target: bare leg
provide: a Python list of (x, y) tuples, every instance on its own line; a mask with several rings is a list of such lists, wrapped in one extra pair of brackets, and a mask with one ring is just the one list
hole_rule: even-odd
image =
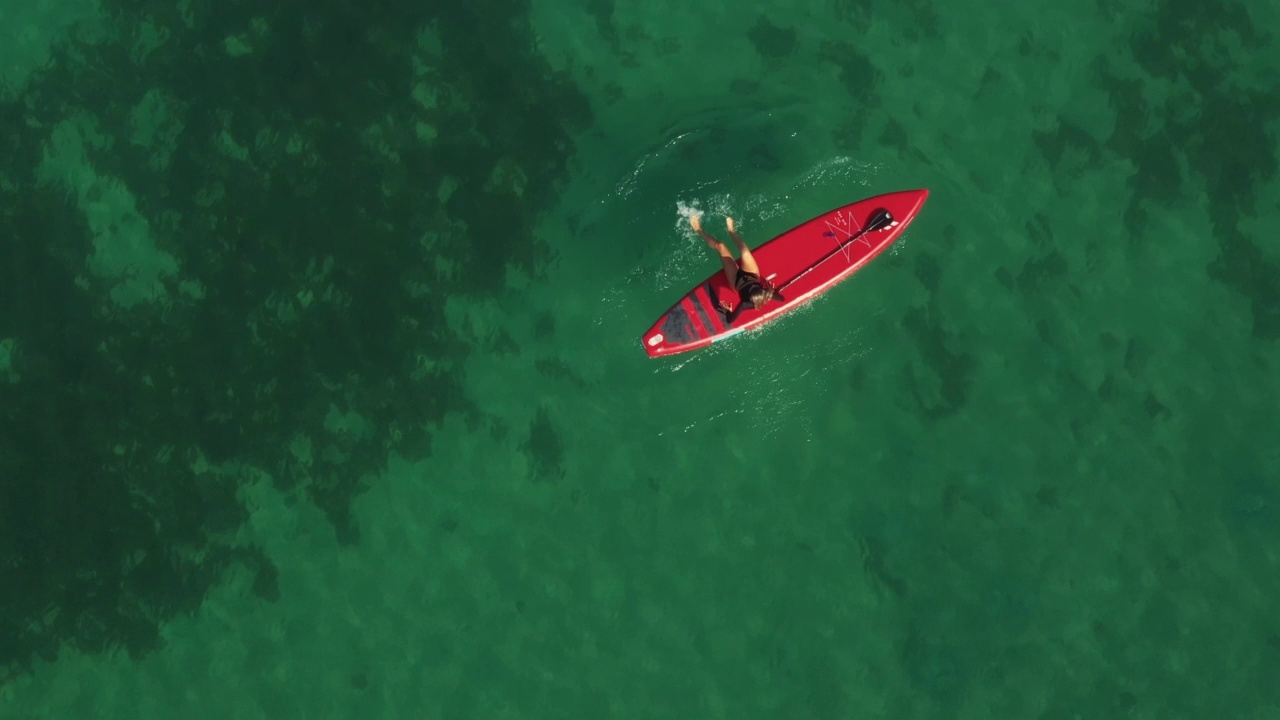
[(711, 248), (717, 252), (721, 260), (724, 272), (731, 288), (735, 286), (736, 276), (738, 265), (734, 260), (730, 250), (726, 245), (707, 233), (701, 228), (700, 219), (695, 215), (690, 218), (691, 225)]
[(690, 224), (703, 240), (713, 249), (719, 250), (724, 245), (705, 231), (701, 226), (700, 219), (697, 215), (690, 216)]
[(740, 236), (736, 233), (734, 220), (730, 217), (726, 219), (726, 224), (730, 235), (739, 249), (741, 268), (746, 272), (753, 273), (758, 275), (760, 271), (756, 262), (750, 250)]

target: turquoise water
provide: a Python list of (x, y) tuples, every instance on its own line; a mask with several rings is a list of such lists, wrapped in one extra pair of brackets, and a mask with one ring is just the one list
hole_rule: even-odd
[[(1276, 449), (1280, 308), (1277, 7), (1263, 3), (942, 4), (866, 2), (720, 3), (476, 2), (465, 5), (49, 2), (0, 1), (0, 409), (0, 715), (7, 718), (1280, 718), (1280, 450)], [(799, 313), (703, 352), (650, 361), (638, 338), (665, 308), (718, 265), (687, 225), (694, 211), (719, 236), (730, 213), (752, 245), (856, 198), (922, 186), (932, 192), (921, 214), (888, 253)]]

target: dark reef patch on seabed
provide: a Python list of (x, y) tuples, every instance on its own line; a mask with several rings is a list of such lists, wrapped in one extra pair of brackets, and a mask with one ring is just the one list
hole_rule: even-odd
[(918, 376), (917, 363), (906, 365), (907, 382), (916, 401), (919, 411), (930, 420), (942, 419), (960, 410), (968, 400), (968, 393), (976, 367), (975, 358), (967, 352), (952, 348), (959, 343), (942, 325), (941, 310), (936, 300), (932, 300), (923, 308), (913, 308), (906, 313), (904, 325), (918, 343), (926, 367), (937, 375), (940, 390), (936, 395), (925, 390), (929, 385)]
[[(1276, 52), (1276, 39), (1254, 23), (1244, 3), (1177, 0), (1160, 4), (1148, 23), (1133, 35), (1128, 53), (1150, 76), (1173, 81), (1170, 87), (1181, 88), (1161, 107), (1147, 107), (1138, 81), (1120, 78), (1107, 59), (1095, 64), (1099, 83), (1107, 89), (1118, 112), (1116, 128), (1105, 146), (1138, 164), (1133, 181), (1135, 193), (1125, 217), (1133, 235), (1143, 230), (1147, 216), (1144, 204), (1200, 204), (1206, 202), (1220, 256), (1207, 268), (1211, 277), (1238, 291), (1252, 306), (1254, 336), (1260, 339), (1280, 340), (1280, 263), (1263, 253), (1256, 238), (1249, 238), (1240, 228), (1240, 220), (1258, 211), (1259, 189), (1276, 178), (1279, 159), (1267, 127), (1280, 117), (1280, 95), (1268, 77), (1254, 83), (1234, 81), (1252, 69), (1235, 63), (1233, 58)], [(1179, 156), (1199, 182), (1189, 191), (1179, 173)]]
[[(254, 467), (268, 472), (291, 499), (305, 498), (325, 511), (342, 543), (358, 540), (350, 504), (392, 449), (412, 457), (430, 451), (429, 425), (450, 411), (478, 419), (456, 373), (470, 350), (447, 329), (439, 296), (492, 294), (504, 283), (487, 258), (499, 255), (536, 278), (551, 251), (532, 234), (533, 218), (553, 200), (572, 148), (569, 134), (591, 122), (584, 96), (548, 68), (532, 47), (527, 3), (380, 3), (375, 13), (351, 4), (310, 4), (263, 14), (255, 2), (194, 3), (185, 19), (172, 4), (136, 2), (117, 7), (111, 18), (120, 40), (71, 39), (13, 102), (0, 103), (0, 229), (8, 257), (0, 269), (0, 340), (13, 340), (13, 381), (0, 386), (0, 684), (68, 646), (91, 653), (123, 648), (136, 656), (158, 647), (161, 622), (196, 609), (227, 568), (240, 562), (255, 573), (254, 592), (268, 601), (278, 596), (275, 565), (260, 549), (232, 541), (248, 514), (236, 494)], [(176, 259), (177, 274), (157, 276), (160, 298), (128, 307), (112, 304), (113, 283), (85, 272), (95, 241), (76, 187), (36, 177), (55, 128), (78, 117), (110, 141), (84, 145), (85, 160), (102, 183), (120, 181), (158, 249)], [(157, 98), (172, 116), (150, 146), (136, 142), (135, 110)], [(167, 40), (135, 65), (133, 36), (148, 24)], [(437, 256), (454, 266), (446, 280), (435, 273)], [(232, 55), (229, 37), (252, 51)], [(554, 443), (537, 443), (552, 464)], [(409, 96), (418, 82), (429, 92)]]
[(533, 479), (540, 481), (551, 481), (562, 478), (565, 453), (563, 443), (545, 408), (540, 407), (530, 426), (529, 437), (520, 449), (530, 457)]
[(605, 38), (614, 52), (619, 52), (621, 45), (620, 37), (613, 19), (616, 10), (613, 0), (587, 0), (586, 10), (594, 19), (599, 33)]
[(842, 41), (825, 41), (821, 49), (820, 57), (836, 66), (839, 80), (845, 88), (851, 104), (847, 120), (832, 130), (832, 138), (837, 147), (850, 150), (860, 145), (869, 109), (880, 107), (879, 89), (884, 79), (883, 74), (855, 44)]
[(764, 15), (760, 15), (756, 22), (746, 35), (756, 50), (763, 58), (776, 59), (787, 57), (794, 51), (796, 43), (796, 33), (794, 29), (781, 27), (772, 23)]

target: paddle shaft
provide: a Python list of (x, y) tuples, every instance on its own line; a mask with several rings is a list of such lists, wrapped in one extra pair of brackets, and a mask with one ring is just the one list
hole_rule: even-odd
[(775, 288), (775, 292), (779, 293), (791, 284), (803, 277), (825, 262), (841, 252), (846, 247), (861, 238), (864, 234), (873, 229), (873, 226), (868, 225), (842, 243), (833, 251), (781, 285)]

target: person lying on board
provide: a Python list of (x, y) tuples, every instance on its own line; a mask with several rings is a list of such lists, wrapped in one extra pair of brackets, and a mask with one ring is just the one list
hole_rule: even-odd
[(739, 250), (740, 260), (736, 262), (727, 246), (710, 235), (702, 229), (699, 216), (695, 214), (690, 217), (690, 223), (694, 230), (703, 238), (710, 248), (717, 251), (730, 286), (737, 291), (740, 301), (736, 308), (723, 301), (719, 302), (720, 309), (727, 314), (726, 323), (731, 324), (743, 310), (750, 308), (762, 308), (771, 298), (783, 299), (775, 290), (760, 280), (759, 268), (750, 250), (735, 230), (733, 217), (726, 217), (726, 225), (729, 233)]

